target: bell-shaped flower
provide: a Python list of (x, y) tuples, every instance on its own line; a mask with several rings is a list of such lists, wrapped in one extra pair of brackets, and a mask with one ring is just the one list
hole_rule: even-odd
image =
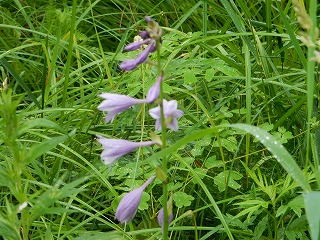
[(162, 35), (162, 31), (157, 22), (156, 22), (150, 17), (145, 17), (145, 19), (148, 24), (147, 31), (143, 31), (139, 34), (144, 40), (142, 41), (134, 42), (127, 45), (124, 49), (128, 51), (132, 51), (138, 49), (144, 44), (148, 44), (148, 46), (134, 59), (130, 59), (126, 60), (119, 65), (120, 69), (124, 70), (125, 71), (129, 71), (135, 69), (138, 65), (143, 63), (147, 60), (149, 53), (156, 51), (156, 40), (160, 40), (160, 44), (162, 41), (161, 37)]
[[(155, 51), (156, 50), (156, 46), (153, 40), (151, 43), (134, 59), (130, 59), (126, 60), (119, 65), (120, 69), (127, 71), (133, 70), (134, 69), (139, 65), (143, 63), (147, 60), (148, 56), (148, 54)], [(132, 49), (136, 47), (137, 45), (132, 46), (134, 47), (129, 47)], [(130, 45), (129, 43), (128, 47)], [(145, 39), (144, 41), (146, 41)]]
[[(164, 218), (164, 210), (162, 207), (161, 210), (159, 212), (157, 217), (159, 226), (163, 227), (161, 226), (163, 226)], [(168, 213), (168, 225), (173, 219), (173, 215), (172, 211)]]
[(149, 43), (151, 39), (144, 39), (146, 40), (131, 43), (124, 47), (126, 48), (123, 48), (127, 51), (131, 51), (139, 49), (142, 45)]
[(120, 113), (124, 111), (132, 106), (136, 104), (145, 103), (146, 103), (146, 99), (136, 99), (125, 95), (106, 93), (101, 93), (103, 94), (98, 95), (104, 99), (100, 105), (99, 104), (98, 109), (101, 111), (108, 112), (107, 117), (106, 115), (105, 122), (107, 123), (111, 121), (112, 122), (115, 116)]
[(147, 103), (152, 103), (158, 99), (160, 94), (160, 85), (163, 78), (163, 77), (164, 76), (160, 75), (157, 80), (155, 84), (151, 86), (149, 90), (148, 89), (148, 93), (146, 99)]
[(132, 219), (135, 215), (138, 209), (139, 204), (141, 200), (142, 194), (145, 189), (148, 185), (154, 181), (155, 177), (156, 176), (152, 176), (140, 187), (128, 193), (124, 196), (120, 202), (116, 211), (115, 217), (122, 223), (124, 222), (127, 223), (132, 220)]
[(104, 162), (104, 163), (108, 165), (112, 165), (116, 160), (125, 155), (133, 151), (137, 148), (145, 146), (150, 146), (158, 143), (153, 141), (137, 142), (132, 142), (127, 140), (117, 139), (111, 139), (105, 138), (101, 136), (97, 136), (98, 138), (98, 142), (102, 144), (103, 148), (103, 150), (101, 154), (101, 158)]
[[(177, 119), (183, 116), (184, 112), (178, 109), (177, 108), (177, 102), (178, 101), (174, 100), (169, 101), (163, 100), (163, 107), (165, 122), (165, 126), (170, 129), (174, 131), (178, 131), (178, 123)], [(162, 129), (161, 120), (161, 113), (160, 106), (159, 106), (149, 110), (149, 114), (150, 114), (152, 118), (156, 119), (156, 123), (155, 128), (156, 130), (160, 130)]]

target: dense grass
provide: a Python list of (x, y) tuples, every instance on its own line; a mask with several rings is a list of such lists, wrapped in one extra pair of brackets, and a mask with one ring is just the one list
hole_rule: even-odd
[[(312, 239), (318, 239), (319, 231), (319, 154), (318, 63), (313, 60), (319, 48), (317, 32), (319, 7), (316, 0), (300, 1), (308, 11), (312, 25), (306, 28), (296, 15), (304, 17), (301, 11), (295, 12), (291, 1), (249, 1), (239, 0), (203, 1), (114, 1), (84, 1), (2, 0), (0, 4), (0, 77), (2, 82), (0, 148), (0, 237), (7, 239), (161, 239), (161, 231), (156, 218), (161, 205), (161, 182), (157, 179), (143, 196), (137, 215), (129, 225), (119, 224), (114, 218), (115, 210), (123, 194), (137, 187), (154, 172), (162, 157), (167, 156), (170, 182), (167, 187), (173, 195), (174, 219), (169, 228), (169, 239)], [(166, 99), (177, 99), (184, 115), (179, 121), (179, 132), (167, 132), (168, 148), (162, 150), (157, 147), (142, 148), (135, 153), (125, 156), (110, 168), (102, 163), (100, 156), (102, 149), (96, 140), (96, 135), (135, 141), (146, 140), (154, 129), (154, 121), (148, 116), (149, 105), (135, 106), (115, 118), (113, 123), (104, 124), (104, 115), (96, 109), (101, 100), (97, 95), (104, 91), (143, 98), (156, 78), (156, 68), (143, 64), (136, 71), (124, 72), (117, 67), (121, 61), (135, 56), (137, 52), (123, 52), (123, 47), (145, 28), (144, 16), (151, 16), (164, 28), (161, 61), (165, 75), (164, 94)], [(25, 202), (29, 204), (23, 209), (19, 208)], [(156, 54), (150, 58), (156, 60)]]

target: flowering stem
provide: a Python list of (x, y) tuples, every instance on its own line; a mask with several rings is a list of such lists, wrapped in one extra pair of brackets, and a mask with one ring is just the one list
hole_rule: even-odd
[[(163, 188), (163, 197), (162, 202), (163, 210), (163, 224), (162, 228), (163, 240), (167, 240), (168, 238), (168, 214), (167, 203), (168, 195), (167, 180), (162, 184)], [(161, 139), (162, 141), (162, 149), (166, 149), (166, 130), (164, 113), (163, 102), (163, 81), (161, 81), (160, 86), (160, 105), (161, 121), (162, 135)], [(157, 69), (158, 77), (163, 74), (162, 71), (161, 67), (160, 50), (160, 39), (156, 39), (157, 59)], [(167, 156), (164, 156), (162, 160), (162, 168), (163, 172), (167, 177)]]

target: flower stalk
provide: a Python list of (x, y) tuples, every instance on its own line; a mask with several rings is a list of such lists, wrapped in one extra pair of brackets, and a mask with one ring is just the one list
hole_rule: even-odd
[[(168, 238), (168, 211), (167, 207), (168, 191), (168, 180), (167, 178), (165, 182), (164, 180), (162, 185), (163, 191), (163, 196), (162, 200), (163, 212), (163, 221), (162, 230), (163, 240), (167, 240)], [(160, 102), (161, 126), (162, 135), (161, 139), (162, 143), (162, 149), (166, 149), (166, 134), (167, 136), (166, 129), (165, 118), (164, 114), (163, 101), (164, 100), (163, 93), (163, 81), (161, 81), (160, 84), (160, 97), (159, 95)], [(162, 75), (161, 63), (160, 50), (161, 46), (160, 39), (156, 40), (157, 62), (157, 68), (158, 76)], [(167, 156), (164, 156), (162, 160), (162, 170), (165, 176), (167, 176)]]

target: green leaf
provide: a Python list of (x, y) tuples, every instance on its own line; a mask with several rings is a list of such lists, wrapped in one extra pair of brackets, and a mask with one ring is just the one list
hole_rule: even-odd
[(319, 240), (320, 238), (320, 209), (319, 205), (320, 201), (320, 192), (318, 191), (313, 191), (311, 192), (305, 193), (303, 194), (306, 212), (307, 218), (308, 220), (311, 233), (312, 240)]
[(63, 136), (55, 137), (38, 144), (29, 150), (26, 155), (25, 159), (25, 163), (26, 165), (28, 164), (37, 158), (46, 153), (57, 146), (58, 144), (62, 143), (67, 140), (69, 136), (65, 135)]
[(0, 215), (0, 236), (6, 239), (20, 240), (19, 226), (18, 226), (17, 222), (14, 221), (14, 217), (10, 222), (10, 216), (3, 216), (1, 212)]
[(207, 169), (218, 167), (223, 167), (224, 165), (223, 161), (219, 160), (216, 159), (216, 156), (211, 156), (213, 157), (209, 157), (205, 162), (204, 167), (209, 168)]
[[(238, 189), (242, 186), (236, 182), (236, 180), (240, 180), (243, 176), (239, 173), (235, 171), (224, 171), (226, 172), (222, 172), (215, 177), (214, 178), (214, 182), (218, 187), (219, 191), (222, 192), (226, 189), (226, 184), (228, 179), (229, 180), (228, 183), (227, 185), (232, 188), (234, 189)], [(231, 174), (230, 175), (230, 176), (227, 175)], [(228, 178), (229, 176), (229, 179)]]
[(258, 224), (255, 228), (254, 231), (254, 238), (252, 239), (256, 240), (260, 240), (263, 233), (267, 227), (268, 225), (268, 216), (265, 216)]
[(311, 189), (308, 180), (292, 157), (284, 147), (270, 134), (264, 130), (260, 128), (253, 126), (245, 124), (232, 124), (231, 127), (243, 130), (249, 133), (257, 138), (273, 155), (282, 166), (301, 187), (305, 191), (310, 191)]
[(38, 119), (33, 119), (25, 121), (19, 128), (18, 132), (18, 136), (19, 136), (27, 132), (28, 132), (29, 129), (37, 127), (37, 128), (41, 127), (58, 130), (58, 131), (63, 132), (65, 132), (65, 130), (60, 126), (54, 122), (44, 118), (36, 118)]
[(173, 195), (173, 199), (175, 203), (175, 205), (179, 208), (181, 208), (185, 206), (186, 208), (186, 206), (190, 206), (191, 205), (191, 201), (195, 200), (194, 199), (194, 197), (183, 192), (175, 192)]
[(141, 199), (141, 200), (138, 207), (140, 211), (141, 210), (145, 210), (148, 209), (149, 205), (148, 202), (150, 199), (150, 195), (148, 193), (144, 192), (143, 193)]
[(180, 182), (175, 182), (177, 183), (171, 182), (167, 185), (167, 187), (169, 192), (174, 191), (182, 187), (184, 185)]
[(189, 70), (185, 70), (184, 77), (184, 83), (190, 85), (191, 85), (197, 82), (197, 78), (195, 76), (193, 71), (188, 69)]
[(287, 210), (291, 209), (296, 213), (298, 217), (301, 217), (302, 209), (304, 208), (304, 204), (303, 199), (301, 195), (299, 195), (299, 196), (290, 201), (287, 205), (281, 205), (278, 209), (276, 215), (276, 217), (280, 217), (278, 216), (285, 214)]
[[(235, 137), (234, 136), (230, 136), (226, 138), (220, 138), (220, 144), (229, 151), (231, 152), (235, 152), (236, 151), (238, 146), (237, 145), (237, 141)], [(219, 147), (219, 143), (218, 141), (214, 141), (213, 144), (214, 147)]]
[(235, 219), (247, 214), (248, 214), (248, 217), (246, 218), (250, 218), (252, 214), (256, 214), (262, 208), (267, 209), (268, 207), (268, 202), (267, 202), (263, 200), (248, 200), (243, 202), (235, 204), (235, 205), (239, 205), (240, 207), (245, 208), (244, 210), (239, 213), (234, 217)]
[[(198, 177), (202, 179), (206, 176), (207, 172), (207, 169), (201, 168), (197, 168), (193, 170), (195, 171), (194, 172), (198, 175), (196, 176), (200, 176)], [(192, 181), (196, 184), (198, 184), (198, 182), (196, 178), (193, 178)]]
[(213, 78), (215, 73), (215, 71), (212, 67), (211, 69), (207, 69), (205, 73), (205, 77), (206, 81), (210, 82)]

